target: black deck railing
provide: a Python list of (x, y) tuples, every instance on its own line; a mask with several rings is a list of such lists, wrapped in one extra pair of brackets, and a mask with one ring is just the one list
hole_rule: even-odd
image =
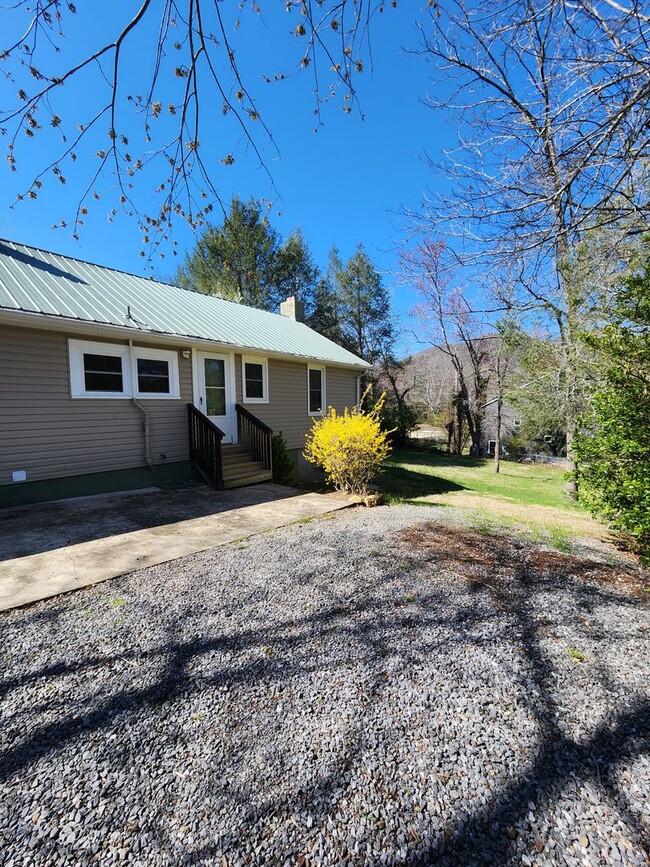
[(224, 433), (203, 413), (191, 404), (188, 405), (189, 440), (190, 458), (207, 477), (210, 482), (221, 490), (224, 486), (222, 452), (221, 443)]
[(273, 434), (273, 430), (262, 422), (240, 404), (236, 404), (238, 431), (238, 441), (241, 445), (245, 445), (257, 460), (262, 462), (265, 469), (272, 471), (272, 447), (271, 442)]

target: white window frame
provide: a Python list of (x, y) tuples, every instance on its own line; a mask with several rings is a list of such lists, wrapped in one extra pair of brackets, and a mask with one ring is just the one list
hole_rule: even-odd
[[(180, 398), (180, 387), (179, 374), (178, 351), (164, 350), (146, 347), (132, 347), (132, 354), (134, 395), (137, 399), (158, 399), (167, 400)], [(170, 389), (169, 393), (140, 392), (138, 388), (138, 381), (137, 362), (139, 358), (167, 361), (169, 366), (169, 381)]]
[[(173, 350), (165, 350), (146, 347), (132, 347), (128, 345), (69, 339), (68, 344), (69, 353), (70, 391), (72, 398), (108, 399), (130, 399), (134, 397), (147, 400), (154, 399), (159, 400), (180, 399), (180, 385), (178, 352)], [(123, 388), (121, 392), (102, 392), (86, 390), (83, 357), (85, 353), (101, 355), (117, 356), (121, 358)], [(170, 392), (166, 394), (138, 391), (137, 358), (148, 358), (167, 361), (169, 365), (170, 381)]]
[[(325, 415), (327, 406), (326, 391), (326, 370), (325, 366), (315, 365), (307, 365), (307, 412), (309, 417), (321, 417)], [(321, 372), (322, 398), (322, 403), (321, 410), (313, 413), (310, 409), (310, 371), (317, 370)]]
[[(72, 398), (122, 399), (132, 397), (132, 373), (130, 361), (130, 354), (128, 345), (93, 342), (70, 339), (69, 345), (70, 379), (71, 394)], [(119, 356), (121, 359), (123, 388), (121, 392), (109, 392), (87, 391), (85, 387), (84, 365), (83, 358), (84, 353), (102, 355)]]
[[(267, 357), (247, 355), (242, 357), (242, 364), (241, 368), (242, 376), (242, 403), (247, 404), (269, 404), (268, 359)], [(248, 397), (246, 393), (246, 363), (261, 365), (263, 372), (263, 395), (261, 398), (253, 397)]]

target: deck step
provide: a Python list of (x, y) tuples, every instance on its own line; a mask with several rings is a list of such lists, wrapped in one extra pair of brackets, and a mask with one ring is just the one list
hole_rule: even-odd
[(272, 475), (270, 471), (266, 470), (262, 470), (256, 474), (250, 474), (235, 478), (224, 477), (224, 488), (226, 489), (261, 483), (265, 481), (271, 481)]
[(224, 466), (223, 474), (225, 480), (231, 480), (270, 471), (264, 469), (262, 462), (252, 462), (252, 461), (233, 470), (226, 469)]
[(224, 487), (229, 488), (247, 485), (270, 480), (272, 476), (271, 472), (264, 468), (263, 462), (255, 459), (245, 446), (224, 446), (222, 452)]
[(224, 458), (232, 456), (236, 456), (250, 454), (246, 446), (240, 445), (233, 445), (227, 444), (222, 446), (222, 454)]
[(254, 457), (248, 453), (237, 455), (238, 456), (223, 456), (222, 463), (224, 468), (233, 468), (245, 464), (252, 463), (250, 462), (258, 463)]
[[(272, 472), (264, 468), (263, 462), (256, 459), (245, 445), (236, 445), (228, 444), (222, 446), (222, 458), (223, 487), (227, 489), (245, 486), (272, 480)], [(204, 473), (200, 471), (204, 478), (209, 481)]]

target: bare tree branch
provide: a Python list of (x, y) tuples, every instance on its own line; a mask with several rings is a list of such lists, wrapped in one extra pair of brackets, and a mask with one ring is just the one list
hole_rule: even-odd
[[(78, 9), (68, 0), (18, 0), (11, 9), (11, 23), (0, 38), (0, 68), (4, 73), (5, 90), (0, 111), (0, 131), (7, 139), (7, 161), (10, 169), (28, 172), (22, 139), (47, 136), (51, 158), (33, 171), (19, 200), (36, 198), (52, 174), (63, 184), (81, 143), (94, 150), (99, 161), (97, 171), (77, 162), (75, 172), (86, 171), (88, 182), (71, 221), (61, 220), (76, 235), (93, 200), (107, 199), (110, 219), (121, 211), (135, 216), (149, 249), (170, 236), (175, 219), (186, 220), (192, 227), (203, 225), (216, 204), (222, 207), (216, 170), (234, 163), (242, 149), (250, 150), (273, 186), (264, 151), (269, 148), (277, 153), (272, 133), (261, 116), (251, 85), (241, 74), (237, 53), (237, 31), (261, 21), (263, 3), (243, 2), (233, 8), (217, 0), (142, 0), (138, 10), (117, 27), (115, 35), (93, 46), (67, 36), (64, 25), (72, 25)], [(384, 9), (381, 2), (338, 0), (286, 0), (286, 11), (294, 25), (286, 53), (289, 70), (264, 73), (266, 84), (279, 83), (309, 67), (314, 76), (317, 124), (321, 124), (320, 105), (343, 88), (341, 107), (347, 113), (357, 104), (354, 77), (362, 72), (369, 49), (368, 34), (372, 18)], [(71, 116), (70, 90), (80, 87), (95, 98), (89, 117)], [(154, 209), (138, 210), (133, 190), (137, 184), (151, 183), (159, 198)], [(219, 153), (213, 150), (215, 106), (221, 107), (223, 131), (232, 137)], [(143, 55), (137, 79), (132, 75), (128, 60), (136, 51)], [(121, 14), (105, 12), (108, 27)], [(144, 96), (139, 94), (142, 79), (148, 80)], [(9, 99), (7, 87), (17, 88)], [(202, 136), (212, 144), (207, 151)], [(108, 116), (109, 129), (101, 129)], [(52, 144), (52, 135), (61, 137)]]

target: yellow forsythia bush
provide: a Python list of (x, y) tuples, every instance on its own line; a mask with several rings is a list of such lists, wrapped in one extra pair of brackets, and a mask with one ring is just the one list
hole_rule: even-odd
[(315, 422), (307, 438), (304, 453), (306, 460), (323, 468), (329, 481), (339, 490), (363, 496), (367, 494), (370, 483), (381, 472), (381, 465), (390, 452), (386, 432), (381, 430), (379, 417), (385, 398), (384, 394), (371, 411), (366, 412), (357, 406), (350, 410), (346, 408), (341, 416), (331, 406), (326, 416)]

